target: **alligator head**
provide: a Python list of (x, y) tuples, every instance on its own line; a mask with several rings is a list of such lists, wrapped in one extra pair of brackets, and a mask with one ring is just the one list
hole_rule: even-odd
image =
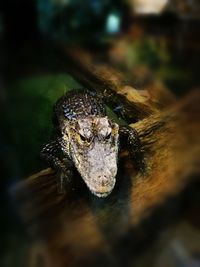
[(116, 181), (115, 177), (117, 173), (118, 145), (119, 133), (119, 126), (115, 123), (110, 120), (106, 117), (101, 117), (89, 116), (91, 117), (84, 118), (69, 122), (65, 129), (65, 136), (66, 134), (69, 142), (69, 152), (70, 156), (83, 179), (90, 190), (93, 194), (99, 197), (105, 197), (110, 194), (114, 187)]

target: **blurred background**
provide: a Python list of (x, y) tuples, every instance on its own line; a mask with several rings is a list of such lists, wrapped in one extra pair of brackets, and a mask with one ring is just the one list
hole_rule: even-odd
[[(22, 265), (25, 250), (29, 240), (26, 230), (16, 211), (15, 204), (12, 200), (12, 186), (17, 182), (45, 167), (39, 157), (39, 152), (42, 146), (51, 136), (52, 124), (50, 119), (52, 114), (52, 108), (57, 98), (67, 91), (82, 86), (66, 71), (63, 58), (55, 52), (54, 46), (58, 43), (70, 48), (80, 47), (97, 56), (98, 61), (108, 64), (123, 73), (127, 82), (141, 91), (153, 85), (166, 87), (178, 98), (183, 96), (193, 89), (199, 87), (200, 49), (200, 0), (51, 0), (5, 0), (0, 2), (0, 108), (1, 112), (0, 149), (1, 176), (0, 199), (1, 206), (0, 223), (0, 254), (0, 267), (17, 267)], [(153, 266), (196, 266), (200, 266), (200, 233), (199, 184), (190, 187), (183, 197), (187, 207), (191, 212), (187, 223), (183, 222), (179, 229), (172, 228), (165, 235), (174, 237), (169, 246), (163, 249), (156, 258)], [(147, 260), (155, 252), (145, 252)], [(137, 266), (149, 266), (139, 261)]]

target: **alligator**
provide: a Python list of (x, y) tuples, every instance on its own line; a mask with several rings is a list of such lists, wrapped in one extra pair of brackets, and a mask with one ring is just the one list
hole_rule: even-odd
[(87, 90), (71, 90), (58, 99), (54, 107), (53, 120), (55, 133), (53, 139), (42, 148), (41, 155), (42, 159), (46, 160), (52, 168), (56, 170), (59, 175), (61, 192), (63, 189), (64, 181), (73, 176), (73, 169), (75, 167), (91, 192), (98, 197), (107, 197), (112, 191), (115, 185), (118, 166), (117, 167), (119, 150), (126, 146), (128, 149), (133, 160), (139, 171), (143, 172), (145, 168), (144, 156), (139, 137), (136, 130), (129, 126), (121, 126), (108, 117), (106, 111), (106, 106), (104, 100), (97, 93)]

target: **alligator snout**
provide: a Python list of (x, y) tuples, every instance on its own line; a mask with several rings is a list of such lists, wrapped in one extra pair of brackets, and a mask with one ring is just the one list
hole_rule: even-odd
[(107, 177), (103, 175), (104, 176), (100, 176), (98, 177), (99, 179), (100, 185), (103, 187), (105, 187), (109, 185), (109, 179), (107, 179)]

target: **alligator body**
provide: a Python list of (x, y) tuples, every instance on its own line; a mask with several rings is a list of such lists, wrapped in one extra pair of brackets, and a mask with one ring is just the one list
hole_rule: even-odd
[(118, 156), (119, 149), (124, 141), (128, 147), (131, 155), (140, 170), (144, 170), (144, 161), (139, 138), (137, 132), (132, 128), (128, 126), (120, 126), (116, 123), (107, 117), (106, 112), (105, 105), (102, 99), (92, 92), (88, 91), (72, 90), (60, 98), (55, 105), (54, 114), (55, 138), (42, 149), (41, 154), (42, 158), (46, 160), (52, 167), (58, 171), (61, 182), (61, 189), (63, 186), (63, 181), (72, 175), (73, 168), (75, 166), (88, 187), (93, 194), (99, 197), (106, 197), (111, 193), (115, 185), (116, 180)]

